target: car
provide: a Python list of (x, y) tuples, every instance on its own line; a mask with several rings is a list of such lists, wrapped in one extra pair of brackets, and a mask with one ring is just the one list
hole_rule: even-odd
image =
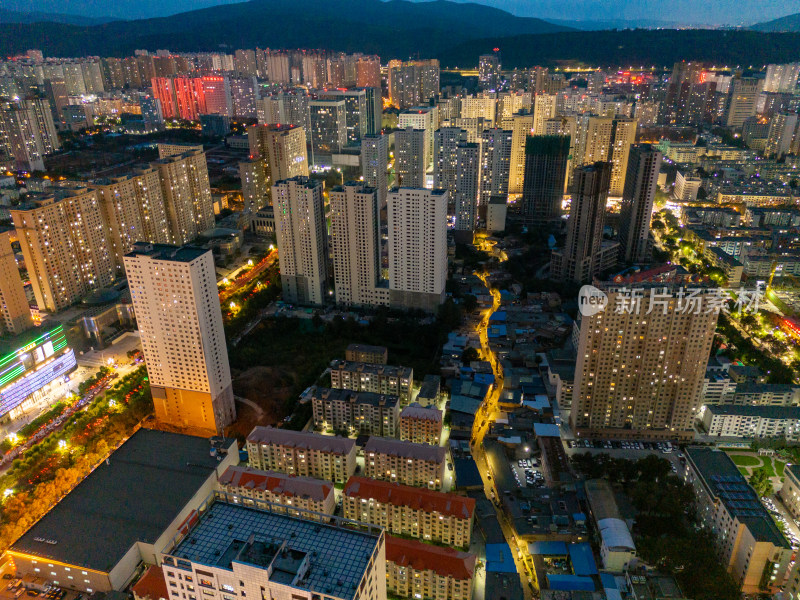
[(452, 463), (448, 463), (448, 469), (451, 471), (453, 471), (453, 467), (454, 468)]
[(13, 575), (9, 573), (5, 573), (2, 578), (8, 580), (13, 579)]

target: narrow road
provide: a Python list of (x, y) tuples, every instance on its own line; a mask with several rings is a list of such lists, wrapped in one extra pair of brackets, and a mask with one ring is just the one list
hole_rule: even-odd
[[(482, 358), (489, 361), (492, 367), (495, 379), (495, 384), (484, 402), (476, 413), (474, 422), (471, 442), (472, 454), (483, 480), (486, 498), (500, 500), (500, 495), (495, 488), (490, 466), (483, 445), (483, 440), (492, 422), (496, 419), (498, 410), (498, 401), (503, 389), (503, 378), (502, 369), (488, 343), (488, 326), (491, 315), (500, 308), (501, 300), (499, 290), (490, 290), (486, 275), (475, 273), (489, 290), (493, 298), (493, 306), (486, 310), (478, 327)], [(499, 522), (514, 559), (516, 567), (521, 579), (525, 600), (531, 600), (533, 595), (529, 578), (522, 560), (513, 529), (501, 507), (493, 502)]]

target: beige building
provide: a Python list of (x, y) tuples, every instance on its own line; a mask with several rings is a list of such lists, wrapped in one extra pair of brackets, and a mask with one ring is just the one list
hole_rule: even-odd
[[(273, 471), (264, 471), (248, 467), (231, 466), (219, 477), (218, 484), (219, 490), (226, 493), (228, 501), (252, 506), (257, 505), (257, 501), (276, 504), (321, 514), (318, 519), (324, 519), (324, 515), (333, 515), (336, 506), (333, 482), (306, 477), (290, 475)], [(289, 513), (293, 516), (306, 515), (295, 510)]]
[(582, 161), (575, 164), (588, 164), (600, 161), (607, 161), (611, 163), (611, 179), (609, 191), (610, 196), (622, 196), (627, 170), (630, 147), (635, 141), (637, 122), (635, 118), (619, 116), (611, 117), (590, 116), (585, 134), (585, 142), (581, 141), (581, 147), (585, 148)]
[(150, 164), (159, 172), (171, 237), (170, 242), (176, 245), (182, 245), (190, 242), (202, 232), (214, 227), (214, 214), (205, 153), (201, 149), (181, 147), (186, 151), (179, 154), (169, 154), (159, 146), (160, 159)]
[(327, 300), (328, 274), (328, 245), (326, 231), (327, 227), (324, 210), (323, 185), (320, 181), (301, 176), (276, 182), (272, 189), (272, 195), (283, 298), (287, 303), (321, 305)]
[(690, 437), (700, 404), (705, 373), (718, 315), (718, 303), (715, 310), (713, 289), (704, 290), (691, 300), (680, 296), (683, 288), (643, 284), (628, 289), (609, 285), (602, 287), (609, 301), (605, 309), (581, 319), (570, 422), (575, 431), (587, 436), (600, 435), (641, 438), (665, 438)]
[(387, 535), (386, 540), (386, 557), (387, 589), (389, 593), (405, 598), (430, 598), (436, 600), (471, 600), (473, 591), (473, 579), (476, 563), (476, 555), (468, 553)]
[(12, 335), (17, 334), (33, 326), (33, 322), (30, 308), (11, 244), (11, 237), (13, 229), (5, 228), (0, 230), (0, 333)]
[(176, 427), (218, 434), (234, 421), (236, 417), (226, 343), (217, 291), (212, 251), (188, 246), (181, 247), (140, 243), (124, 259), (125, 267), (147, 367), (157, 420), (161, 423)]
[(280, 124), (278, 125), (255, 125), (248, 128), (248, 137), (251, 159), (260, 161), (264, 169), (264, 179), (268, 188), (276, 182), (300, 176), (308, 177), (309, 171), (306, 142), (306, 133), (304, 127), (291, 124)]
[(436, 408), (424, 407), (415, 402), (402, 410), (400, 414), (399, 434), (400, 440), (436, 445), (440, 443), (442, 428), (442, 412)]
[(391, 534), (408, 536), (455, 547), (468, 548), (470, 544), (475, 505), (474, 499), (452, 494), (416, 488), (389, 482), (354, 476), (349, 479), (343, 491), (343, 513), (346, 518), (374, 524), (386, 529)]
[(343, 483), (354, 473), (356, 466), (356, 449), (355, 440), (336, 436), (323, 435), (311, 432), (300, 432), (291, 430), (257, 426), (247, 437), (248, 462), (249, 466), (263, 470), (277, 471), (293, 475), (309, 477)]
[(54, 312), (64, 309), (96, 289), (109, 285), (114, 278), (114, 261), (103, 220), (102, 210), (96, 192), (80, 184), (73, 184), (69, 187), (54, 188), (52, 192), (27, 194), (28, 201), (10, 211), (21, 247), (39, 309)]
[(335, 186), (330, 193), (330, 239), (335, 287), (335, 297), (337, 304), (359, 306), (387, 306), (389, 299), (388, 286), (381, 276), (380, 201), (378, 190), (358, 182), (348, 182), (345, 186)]
[(90, 183), (90, 187), (96, 190), (108, 232), (108, 237), (114, 257), (117, 273), (121, 273), (123, 265), (123, 258), (131, 249), (136, 242), (146, 242), (163, 244), (170, 243), (172, 239), (159, 172), (156, 168), (148, 167), (124, 176), (101, 180), (96, 180)]
[(314, 428), (321, 431), (345, 432), (349, 435), (354, 434), (361, 434), (393, 437), (397, 436), (399, 412), (399, 401), (397, 396), (343, 389), (326, 388), (314, 386), (310, 392), (313, 414)]
[(401, 406), (408, 403), (413, 387), (413, 369), (406, 367), (372, 363), (335, 360), (331, 364), (331, 387), (357, 391), (372, 392), (380, 394), (390, 394), (399, 397)]
[(375, 364), (387, 364), (388, 356), (388, 349), (383, 346), (377, 346), (362, 344), (349, 344), (345, 352), (346, 361), (370, 363)]
[(262, 162), (258, 159), (251, 159), (239, 163), (239, 170), (244, 208), (244, 211), (251, 214), (255, 214), (268, 203), (269, 186), (267, 182), (266, 173)]
[(792, 553), (792, 548), (760, 501), (756, 493), (747, 483), (730, 457), (722, 451), (703, 447), (691, 447), (686, 450), (685, 482), (693, 487), (696, 498), (698, 517), (703, 527), (714, 536), (718, 557), (722, 564), (740, 586), (744, 594), (773, 593), (782, 585)]
[(446, 451), (442, 447), (403, 441), (382, 437), (369, 437), (363, 449), (365, 460), (364, 474), (368, 477), (413, 486), (440, 490), (444, 477)]
[(534, 115), (527, 111), (523, 111), (512, 115), (510, 123), (504, 123), (503, 127), (512, 131), (511, 154), (508, 194), (521, 194), (523, 189), (524, 174), (525, 166), (525, 150), (527, 137), (532, 134), (534, 123)]
[(778, 494), (786, 507), (795, 519), (800, 519), (800, 465), (787, 465), (785, 469), (785, 477), (783, 485)]

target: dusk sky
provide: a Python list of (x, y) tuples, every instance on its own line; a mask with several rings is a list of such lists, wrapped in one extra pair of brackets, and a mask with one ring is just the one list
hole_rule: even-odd
[[(800, 0), (548, 0), (483, 0), (482, 3), (506, 10), (520, 16), (530, 16), (548, 19), (609, 20), (614, 19), (659, 21), (717, 25), (749, 24), (773, 19), (800, 11)], [(110, 3), (105, 0), (1, 0), (2, 7), (10, 10), (52, 12), (87, 15), (96, 17), (109, 16), (132, 19), (166, 15), (226, 3), (225, 0), (173, 0), (166, 2), (159, 0), (120, 0)]]

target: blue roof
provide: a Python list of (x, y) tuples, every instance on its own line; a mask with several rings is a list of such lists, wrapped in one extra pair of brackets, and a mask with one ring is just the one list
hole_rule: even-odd
[(510, 548), (507, 543), (497, 543), (493, 544), (486, 544), (486, 572), (507, 573), (516, 573), (517, 571)]
[(454, 458), (455, 488), (479, 487), (483, 487), (483, 481), (475, 461), (471, 458)]
[(498, 311), (494, 313), (493, 313), (491, 317), (490, 316), (490, 321), (505, 322), (507, 318), (507, 315), (505, 311)]
[(600, 573), (600, 578), (604, 589), (618, 589), (618, 587), (615, 576), (610, 573)]
[(573, 575), (546, 574), (549, 587), (551, 590), (566, 591), (595, 591), (595, 584), (591, 577), (584, 577)]
[(489, 373), (476, 373), (473, 380), (477, 383), (489, 385), (493, 385), (495, 381), (494, 375)]
[(583, 543), (574, 543), (569, 546), (569, 553), (574, 573), (580, 576), (589, 576), (598, 574), (595, 560), (590, 545), (584, 541)]
[(491, 325), (488, 327), (487, 336), (490, 338), (501, 337), (505, 337), (507, 334), (507, 329), (506, 325)]
[(482, 403), (480, 399), (459, 395), (455, 395), (451, 397), (450, 406), (450, 410), (454, 412), (459, 412), (474, 415), (480, 407)]
[(560, 437), (560, 430), (558, 426), (553, 424), (539, 423), (534, 423), (534, 432), (537, 437)]
[(500, 295), (502, 299), (509, 299), (514, 298), (517, 296), (508, 290), (500, 290)]
[(573, 514), (573, 520), (577, 522), (586, 521), (586, 517), (587, 518), (585, 514), (581, 512), (579, 512)]
[(529, 544), (529, 552), (534, 555), (557, 556), (566, 556), (568, 552), (566, 543), (562, 541), (537, 541)]

